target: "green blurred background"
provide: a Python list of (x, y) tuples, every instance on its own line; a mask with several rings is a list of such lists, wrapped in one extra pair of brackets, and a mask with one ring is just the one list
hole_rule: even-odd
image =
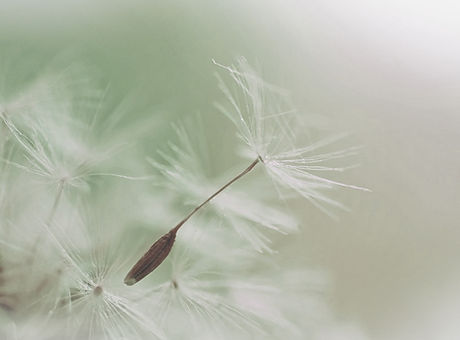
[(142, 1), (7, 1), (0, 5), (0, 39), (3, 56), (16, 46), (23, 48), (21, 56), (41, 66), (69, 55), (77, 61), (92, 64), (101, 78), (110, 82), (110, 101), (135, 93), (132, 114), (134, 120), (143, 115), (158, 115), (163, 123), (152, 131), (151, 152), (171, 137), (172, 130), (166, 127), (188, 115), (202, 113), (206, 120), (214, 151), (222, 156), (215, 172), (231, 166), (235, 156), (224, 147), (233, 132), (225, 128), (212, 103), (223, 97), (218, 88), (212, 59), (228, 65), (237, 57), (244, 56), (271, 82), (289, 90), (300, 111), (313, 114), (316, 123), (334, 131), (354, 131), (354, 142), (364, 146), (360, 167), (344, 176), (343, 181), (371, 188), (372, 193), (342, 191), (336, 195), (352, 209), (335, 222), (310, 207), (299, 206), (299, 213), (304, 214), (302, 237), (285, 238), (294, 257), (301, 258), (305, 266), (325, 269), (332, 274), (334, 286), (331, 303), (339, 322), (338, 330), (325, 335), (325, 339), (430, 339), (459, 339), (458, 318), (460, 311), (460, 233), (459, 222), (460, 198), (460, 45), (459, 5), (453, 1), (338, 1), (186, 1), (164, 2)]

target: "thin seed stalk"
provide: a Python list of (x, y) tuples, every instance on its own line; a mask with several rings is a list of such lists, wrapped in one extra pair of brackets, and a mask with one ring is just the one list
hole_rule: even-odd
[(56, 212), (61, 199), (64, 188), (65, 182), (64, 180), (60, 180), (58, 186), (57, 192), (54, 200), (53, 205), (48, 215), (46, 222), (47, 226), (49, 226), (52, 222), (53, 219)]
[(1, 132), (0, 139), (0, 148), (2, 160), (2, 165), (0, 171), (2, 172), (5, 170), (7, 162), (4, 161), (8, 159), (7, 157), (9, 152), (9, 150), (7, 149), (7, 145), (9, 137), (9, 131), (3, 120), (2, 114), (4, 113), (0, 112), (0, 128)]
[(196, 207), (183, 219), (174, 227), (168, 232), (158, 239), (148, 250), (135, 264), (128, 273), (124, 279), (124, 283), (129, 286), (133, 285), (155, 270), (166, 258), (170, 252), (174, 244), (177, 232), (192, 216), (229, 186), (251, 171), (258, 163), (262, 161), (260, 157), (258, 157), (244, 170), (228, 182), (217, 191)]
[[(63, 180), (59, 181), (59, 182), (56, 194), (54, 198), (53, 204), (45, 222), (46, 226), (50, 227), (55, 215), (63, 194), (65, 182)], [(37, 247), (41, 241), (43, 234), (39, 234), (32, 247), (31, 248), (31, 255), (35, 254)], [(34, 261), (34, 259), (31, 260)]]

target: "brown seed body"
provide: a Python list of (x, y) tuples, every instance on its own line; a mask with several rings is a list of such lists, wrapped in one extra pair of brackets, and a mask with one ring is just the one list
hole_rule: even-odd
[(205, 205), (229, 186), (236, 181), (252, 170), (259, 162), (263, 163), (263, 160), (260, 156), (252, 162), (247, 168), (223, 186), (216, 192), (209, 197), (202, 203), (196, 207), (180, 222), (176, 226), (154, 243), (138, 262), (132, 268), (124, 279), (124, 283), (129, 286), (134, 284), (149, 274), (163, 262), (170, 252), (175, 240), (176, 234), (183, 224)]
[(130, 286), (141, 280), (159, 266), (163, 262), (170, 252), (175, 241), (176, 234), (177, 232), (177, 228), (174, 228), (155, 242), (136, 264), (132, 268), (126, 276), (123, 282), (127, 285)]

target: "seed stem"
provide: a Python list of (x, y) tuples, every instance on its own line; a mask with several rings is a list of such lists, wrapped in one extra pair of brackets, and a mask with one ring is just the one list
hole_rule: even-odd
[[(3, 117), (4, 113), (0, 111), (0, 124), (1, 134), (0, 141), (1, 145), (0, 148), (2, 155), (1, 154), (2, 160), (8, 159), (7, 158), (9, 151), (6, 146), (9, 139), (9, 132), (8, 128), (5, 123)], [(5, 170), (7, 162), (2, 162), (1, 171), (2, 172)]]
[(251, 171), (257, 164), (260, 160), (258, 157), (254, 162), (253, 162), (243, 171), (223, 186), (216, 192), (213, 194), (202, 203), (199, 205), (192, 211), (180, 222), (176, 225), (173, 229), (179, 230), (185, 222), (189, 219), (199, 210), (205, 205), (227, 188), (229, 186)]
[[(48, 228), (50, 227), (52, 223), (63, 194), (65, 182), (62, 180), (60, 180), (58, 186), (56, 194), (54, 198), (53, 206), (52, 207), (47, 217), (45, 222), (45, 226)], [(36, 251), (39, 244), (40, 244), (43, 237), (43, 234), (39, 234), (34, 242), (34, 243), (31, 248), (31, 252), (32, 256), (34, 255)], [(35, 261), (35, 258), (30, 261)]]
[(57, 191), (53, 204), (52, 208), (48, 215), (46, 222), (46, 225), (49, 226), (51, 225), (53, 219), (56, 212), (61, 199), (64, 188), (65, 182), (65, 180), (60, 179), (62, 180), (59, 180)]
[(135, 264), (128, 273), (124, 280), (125, 284), (131, 286), (146, 276), (162, 263), (169, 253), (175, 241), (176, 232), (198, 211), (215, 197), (232, 184), (251, 171), (259, 162), (263, 162), (259, 156), (244, 170), (228, 182), (203, 202), (192, 210), (189, 214), (167, 233), (157, 240), (141, 258)]

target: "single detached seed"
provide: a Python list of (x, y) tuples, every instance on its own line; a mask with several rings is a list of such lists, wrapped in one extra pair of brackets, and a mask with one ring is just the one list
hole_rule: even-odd
[(137, 263), (133, 266), (124, 279), (124, 283), (129, 286), (133, 285), (149, 274), (163, 262), (170, 252), (174, 243), (177, 231), (181, 228), (184, 223), (200, 209), (230, 185), (252, 170), (259, 162), (264, 162), (260, 156), (248, 166), (248, 167), (222, 187), (202, 203), (196, 207), (180, 222), (166, 234), (156, 241)]

